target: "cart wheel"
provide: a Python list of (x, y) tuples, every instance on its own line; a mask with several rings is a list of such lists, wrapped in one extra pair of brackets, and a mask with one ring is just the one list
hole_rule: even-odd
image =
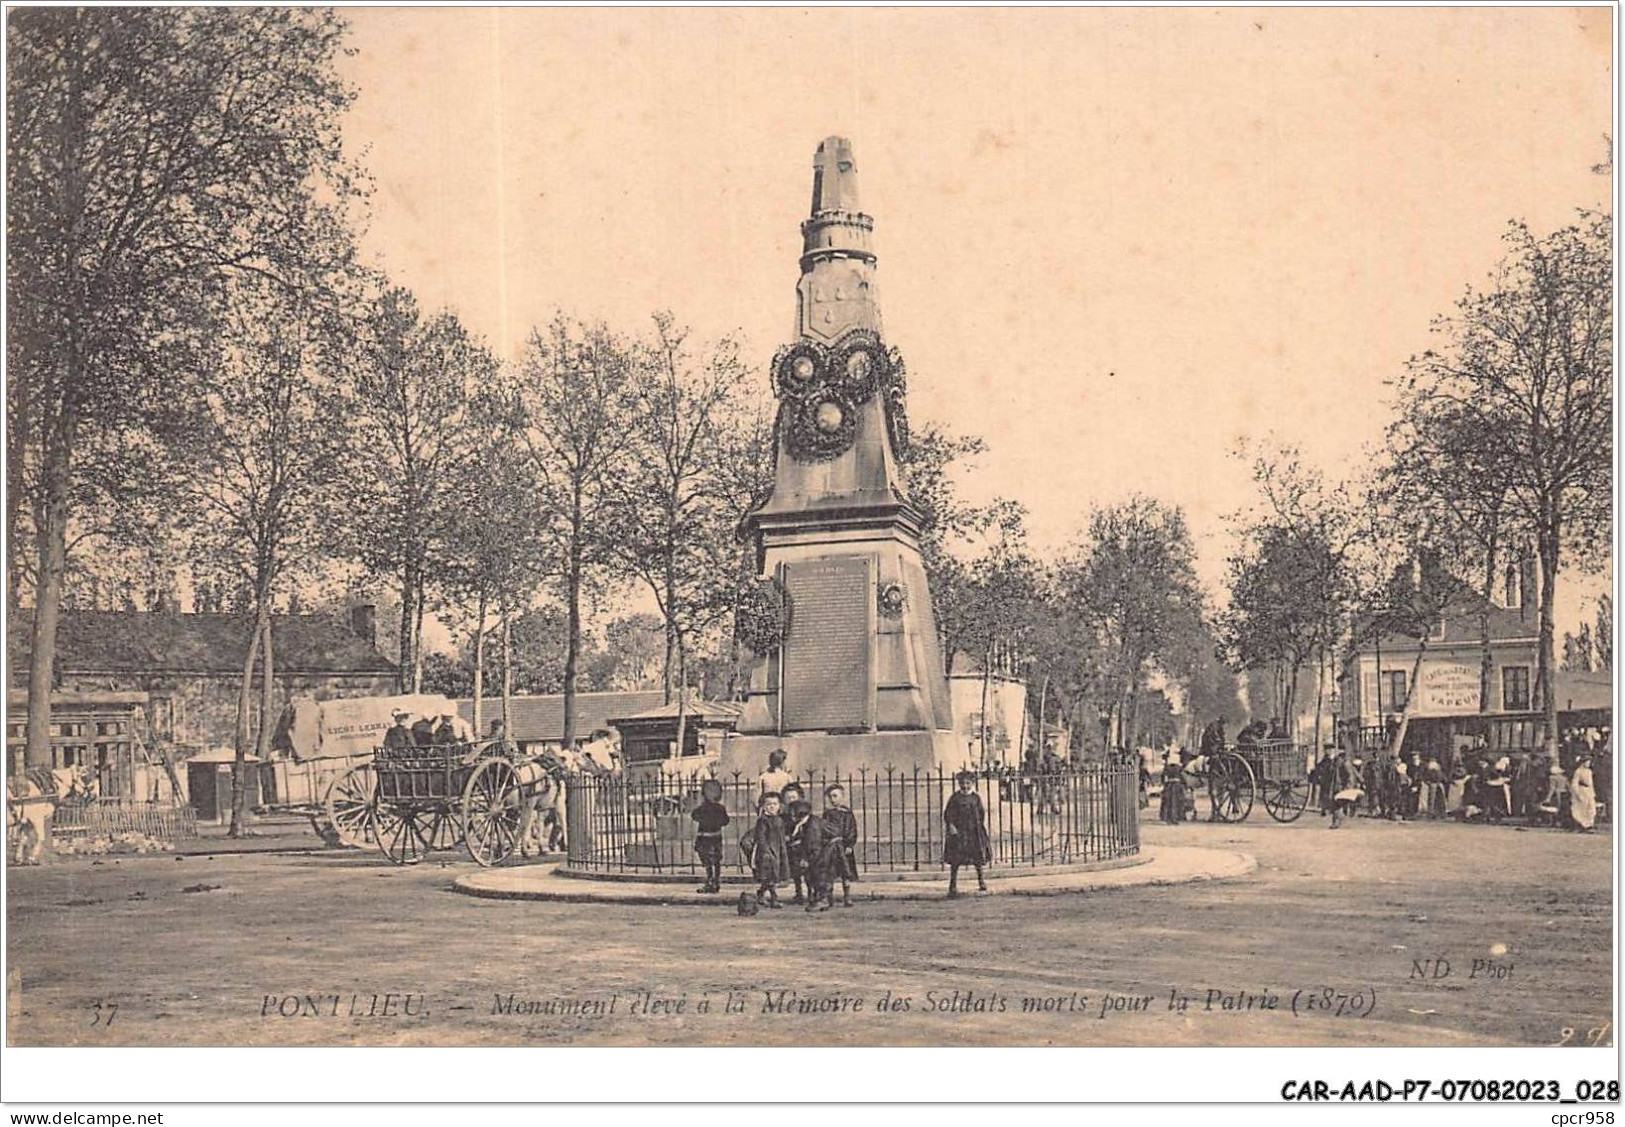
[(1310, 788), (1307, 778), (1277, 781), (1267, 781), (1264, 786), (1263, 800), (1268, 813), (1276, 822), (1287, 823), (1296, 821), (1304, 812), (1308, 805)]
[(371, 843), (387, 856), (389, 856), (388, 844), (398, 832), (403, 820), (400, 811), (396, 808), (380, 802), (374, 809), (371, 824)]
[(463, 794), (463, 837), (474, 860), (484, 867), (499, 864), (518, 848), (524, 803), (517, 773), (507, 760), (492, 758), (479, 765), (469, 779)]
[(379, 846), (392, 863), (399, 865), (411, 865), (420, 862), (428, 850), (426, 837), (427, 827), (424, 814), (414, 809), (400, 809), (391, 813), (388, 817), (379, 817), (377, 833)]
[(1252, 771), (1244, 759), (1229, 753), (1212, 757), (1208, 769), (1208, 786), (1212, 811), (1216, 820), (1225, 823), (1236, 823), (1246, 819), (1253, 807), (1255, 786)]
[(359, 847), (371, 844), (375, 839), (374, 823), (377, 810), (377, 780), (371, 764), (364, 764), (352, 768), (337, 778), (329, 788), (325, 800), (327, 821), (342, 845)]
[(437, 808), (423, 814), (419, 821), (421, 836), (426, 851), (447, 850), (455, 849), (462, 841), (460, 822), (451, 808)]

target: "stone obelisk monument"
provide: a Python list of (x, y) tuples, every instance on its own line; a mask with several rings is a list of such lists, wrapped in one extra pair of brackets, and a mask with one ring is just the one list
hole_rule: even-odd
[(919, 513), (910, 503), (898, 457), (908, 443), (903, 365), (884, 340), (878, 304), (872, 218), (860, 210), (854, 154), (847, 139), (832, 136), (817, 147), (810, 217), (802, 224), (803, 247), (796, 296), (796, 339), (775, 356), (771, 376), (778, 401), (775, 483), (771, 497), (747, 518), (744, 530), (755, 539), (762, 580), (776, 585), (787, 608), (776, 645), (764, 643), (755, 656), (746, 710), (718, 766), (755, 774), (774, 747), (785, 747), (793, 770), (955, 766), (964, 755), (954, 736), (949, 693), (919, 543)]

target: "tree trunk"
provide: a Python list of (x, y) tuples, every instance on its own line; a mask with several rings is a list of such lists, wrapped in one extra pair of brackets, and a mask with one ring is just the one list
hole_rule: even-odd
[(1406, 698), (1401, 710), (1399, 721), (1389, 745), (1387, 753), (1391, 756), (1397, 755), (1404, 744), (1409, 722), (1418, 696), (1416, 686), (1420, 669), (1427, 651), (1427, 637), (1425, 633), (1419, 641), (1418, 649), (1407, 684)]
[(1296, 729), (1295, 716), (1297, 686), (1301, 670), (1302, 660), (1295, 658), (1290, 665), (1281, 720), (1283, 729), (1291, 739)]
[(502, 682), (501, 686), (502, 698), (502, 716), (505, 738), (511, 742), (515, 739), (511, 725), (512, 677), (511, 614), (505, 606), (502, 624)]
[[(663, 672), (664, 703), (668, 705), (673, 702), (674, 676), (682, 659), (680, 651), (682, 647), (677, 620), (674, 562), (669, 551), (664, 585), (665, 649)], [(686, 688), (686, 679), (682, 682)]]
[(30, 397), (25, 381), (18, 380), (14, 402), (10, 403), (9, 433), (7, 447), (8, 485), (6, 492), (7, 597), (7, 621), (15, 621), (17, 611), (21, 605), (22, 561), (23, 552), (20, 531), (25, 491), (26, 459), (32, 443)]
[[(67, 555), (66, 540), (71, 472), (71, 452), (76, 439), (77, 411), (71, 404), (64, 404), (62, 417), (44, 453), (43, 480), (44, 496), (36, 511), (43, 518), (37, 522), (38, 573), (35, 584), (35, 604), (31, 635), (28, 712), (24, 762), (27, 767), (53, 768), (50, 729), (50, 699), (54, 684), (55, 649)], [(69, 374), (72, 379), (79, 370), (76, 363)]]
[(1480, 680), (1479, 713), (1484, 714), (1490, 712), (1494, 670), (1490, 618), (1491, 600), (1494, 588), (1497, 555), (1493, 540), (1486, 553), (1484, 581), (1482, 594), (1483, 600), (1478, 617), (1480, 653)]
[(1326, 657), (1325, 646), (1318, 647), (1316, 708), (1313, 732), (1314, 745), (1313, 752), (1317, 763), (1322, 753), (1323, 743), (1323, 714), (1325, 694)]
[(477, 619), (474, 641), (474, 661), (472, 695), (473, 727), (476, 740), (483, 738), (485, 734), (483, 723), (483, 704), (485, 636), (488, 601), (486, 591), (482, 588), (478, 596)]
[[(1047, 697), (1050, 677), (1047, 673), (1042, 679), (1037, 718), (1038, 722), (1038, 752), (1041, 757), (1046, 745), (1046, 733), (1045, 729), (1046, 721)], [(1026, 749), (1022, 749), (1024, 755)]]
[(567, 639), (563, 691), (563, 745), (565, 750), (574, 749), (576, 737), (576, 688), (581, 632), (581, 614), (580, 605), (583, 568), (583, 538), (586, 534), (580, 498), (579, 489), (574, 503), (566, 582), (567, 620)]
[(676, 653), (678, 672), (678, 709), (676, 735), (678, 758), (684, 754), (687, 719), (687, 686), (686, 663), (686, 647), (680, 635), (678, 635)]
[(986, 764), (988, 757), (987, 745), (989, 728), (987, 714), (991, 677), (992, 646), (985, 647), (982, 657), (982, 676), (979, 721), (979, 753), (982, 764)]
[(415, 567), (409, 562), (403, 566), (401, 590), (400, 619), (398, 634), (398, 647), (397, 690), (403, 694), (410, 690), (410, 672), (413, 666), (413, 652), (412, 625), (414, 618), (413, 595), (416, 585)]
[(1558, 521), (1555, 514), (1548, 511), (1546, 526), (1539, 535), (1540, 579), (1539, 606), (1539, 644), (1537, 677), (1540, 704), (1545, 730), (1546, 754), (1555, 757), (1558, 750), (1558, 729), (1555, 685), (1553, 679), (1555, 641), (1554, 636), (1554, 610), (1556, 581), (1559, 565)]
[(424, 658), (424, 648), (422, 642), (422, 633), (425, 611), (424, 575), (420, 567), (417, 577), (417, 589), (414, 600), (413, 657), (411, 690), (414, 695), (422, 692), (422, 685)]
[(267, 611), (264, 618), (261, 634), (261, 673), (262, 677), (260, 711), (255, 753), (263, 762), (269, 760), (275, 723), (275, 692), (272, 619)]
[(252, 681), (264, 624), (260, 616), (264, 614), (263, 603), (256, 613), (256, 621), (251, 633), (238, 694), (235, 736), (235, 750), (231, 794), (231, 815), (228, 836), (234, 838), (246, 836), (246, 783), (247, 759), (250, 740), (249, 714), (252, 696)]
[(1025, 742), (1027, 733), (1028, 721), (1027, 679), (1023, 678), (1022, 682), (1023, 694), (1023, 706), (1021, 711), (1018, 729), (1018, 737), (1014, 745), (1018, 767), (1024, 759), (1026, 746)]

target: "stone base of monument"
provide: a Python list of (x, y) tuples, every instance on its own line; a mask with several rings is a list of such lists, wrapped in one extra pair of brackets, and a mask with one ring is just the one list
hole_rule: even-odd
[(787, 769), (796, 776), (812, 774), (845, 775), (864, 769), (883, 772), (888, 769), (952, 772), (966, 765), (967, 750), (962, 737), (952, 730), (928, 731), (917, 730), (840, 733), (810, 732), (775, 735), (731, 735), (723, 744), (715, 774), (725, 778), (737, 773), (740, 777), (754, 779), (767, 769), (769, 753), (782, 748), (787, 754)]

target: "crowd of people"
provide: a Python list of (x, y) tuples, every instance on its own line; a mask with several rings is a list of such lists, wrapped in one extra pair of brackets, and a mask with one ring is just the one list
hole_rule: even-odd
[[(1358, 814), (1390, 820), (1445, 819), (1496, 824), (1511, 818), (1527, 824), (1590, 832), (1599, 820), (1598, 794), (1611, 795), (1611, 756), (1607, 733), (1588, 729), (1565, 731), (1558, 756), (1521, 751), (1492, 751), (1482, 737), (1471, 748), (1425, 757), (1420, 751), (1356, 753), (1330, 745), (1308, 771), (1311, 804), (1337, 828)], [(1196, 816), (1194, 782), (1207, 776), (1207, 760), (1227, 748), (1222, 717), (1204, 728), (1195, 757), (1178, 748), (1165, 756), (1159, 818), (1173, 825)], [(1239, 732), (1234, 749), (1242, 753), (1286, 736), (1278, 724), (1256, 721)], [(1143, 770), (1142, 789), (1149, 783), (1149, 771)]]
[(1444, 819), (1495, 824), (1517, 818), (1527, 825), (1559, 827), (1588, 833), (1597, 824), (1599, 783), (1605, 796), (1612, 779), (1598, 780), (1598, 766), (1610, 764), (1609, 752), (1575, 752), (1566, 771), (1560, 757), (1523, 752), (1500, 754), (1480, 745), (1463, 753), (1423, 759), (1421, 753), (1360, 755), (1337, 749), (1321, 759), (1310, 774), (1312, 797), (1322, 814), (1331, 816), (1333, 828), (1358, 813), (1389, 820)]

